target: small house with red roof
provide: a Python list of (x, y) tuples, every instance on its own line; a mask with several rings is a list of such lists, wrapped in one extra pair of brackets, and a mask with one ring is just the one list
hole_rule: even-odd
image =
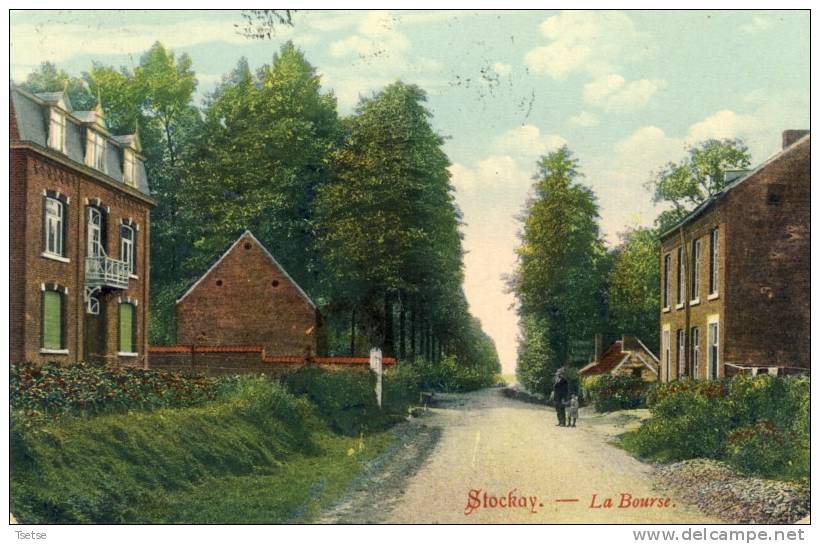
[(602, 353), (596, 356), (592, 362), (580, 369), (579, 374), (582, 378), (606, 374), (639, 377), (646, 381), (658, 381), (658, 375), (659, 359), (635, 336), (625, 336), (620, 340), (615, 341)]

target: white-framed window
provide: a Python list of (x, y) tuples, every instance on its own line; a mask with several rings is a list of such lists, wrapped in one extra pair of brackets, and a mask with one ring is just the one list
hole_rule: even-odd
[(717, 379), (719, 374), (719, 324), (717, 320), (708, 322), (708, 351), (707, 355), (708, 373), (708, 379)]
[(103, 225), (104, 219), (101, 210), (95, 207), (88, 207), (87, 237), (87, 253), (89, 257), (97, 257), (105, 255), (103, 244)]
[(132, 186), (136, 186), (136, 162), (134, 150), (126, 148), (123, 153), (123, 182), (128, 185)]
[(691, 297), (692, 301), (699, 301), (699, 294), (700, 276), (699, 274), (701, 258), (701, 239), (695, 239), (692, 244), (692, 263), (691, 267), (692, 271), (691, 276)]
[(129, 272), (133, 273), (135, 269), (135, 230), (130, 226), (124, 224), (120, 226), (120, 259), (127, 264)]
[(49, 197), (45, 197), (44, 237), (45, 245), (44, 252), (49, 255), (63, 257), (64, 255), (65, 242), (64, 238), (65, 232), (65, 204), (61, 201), (55, 198)]
[(682, 378), (686, 376), (686, 352), (685, 348), (686, 344), (686, 333), (684, 329), (677, 329), (677, 364), (678, 370), (677, 374), (678, 378)]
[(662, 343), (664, 367), (664, 371), (665, 381), (670, 381), (671, 361), (671, 332), (668, 327), (664, 328), (662, 336)]
[(106, 139), (104, 135), (99, 132), (88, 128), (87, 133), (86, 160), (87, 165), (106, 173)]
[(136, 309), (135, 305), (130, 303), (119, 303), (119, 354), (124, 355), (131, 355), (136, 353), (136, 334), (137, 330)]
[(685, 248), (682, 246), (678, 248), (677, 255), (678, 260), (677, 289), (677, 298), (676, 303), (679, 307), (683, 305), (685, 297), (685, 261), (684, 257), (685, 253)]
[(66, 349), (65, 318), (65, 294), (56, 288), (54, 289), (43, 289), (42, 294), (41, 327), (41, 350), (50, 353), (61, 351)]
[(710, 295), (714, 295), (718, 293), (719, 272), (719, 260), (718, 255), (719, 233), (718, 228), (714, 228), (710, 234), (710, 265), (709, 288)]
[(664, 255), (663, 285), (663, 308), (667, 310), (670, 306), (670, 283), (671, 261), (671, 254)]
[(61, 152), (65, 152), (65, 139), (66, 121), (65, 114), (55, 108), (50, 108), (49, 121), (48, 146)]
[(700, 376), (700, 329), (697, 327), (692, 327), (690, 335), (693, 376), (697, 380)]

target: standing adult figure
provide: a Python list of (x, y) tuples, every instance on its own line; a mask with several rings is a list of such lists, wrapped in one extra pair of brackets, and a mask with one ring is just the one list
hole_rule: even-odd
[(555, 375), (552, 393), (551, 396), (555, 404), (558, 421), (558, 426), (566, 426), (566, 403), (569, 397), (569, 382), (564, 376), (560, 369), (558, 370)]

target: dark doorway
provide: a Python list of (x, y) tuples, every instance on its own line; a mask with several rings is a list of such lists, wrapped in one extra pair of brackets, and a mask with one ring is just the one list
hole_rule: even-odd
[(99, 314), (93, 314), (85, 313), (85, 355), (86, 362), (100, 364), (104, 364), (106, 361), (107, 350), (106, 341), (107, 330), (106, 325), (105, 305), (100, 300), (99, 309)]

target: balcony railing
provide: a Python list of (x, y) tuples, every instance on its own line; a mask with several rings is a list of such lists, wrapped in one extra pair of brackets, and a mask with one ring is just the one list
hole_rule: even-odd
[(86, 258), (85, 282), (87, 287), (108, 287), (116, 289), (127, 289), (129, 280), (130, 268), (127, 262), (118, 260), (105, 256), (93, 256)]

